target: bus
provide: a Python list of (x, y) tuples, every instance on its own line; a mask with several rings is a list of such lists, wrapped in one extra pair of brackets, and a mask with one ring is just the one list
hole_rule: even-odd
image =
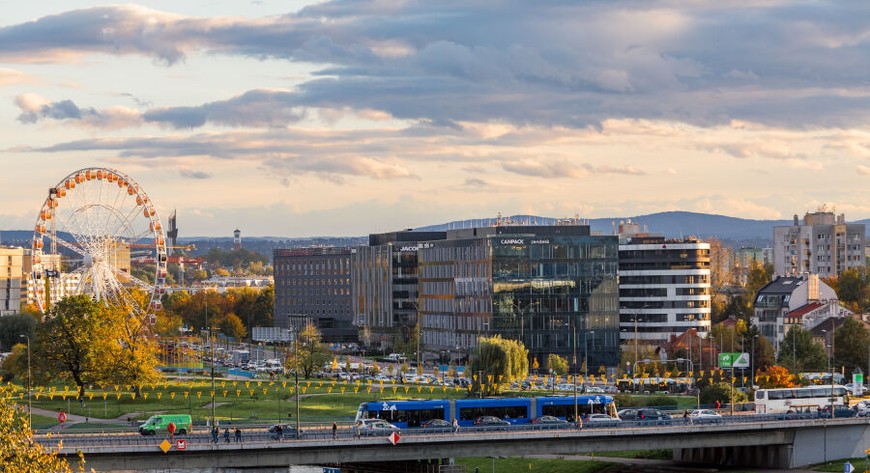
[(816, 412), (838, 406), (847, 405), (848, 401), (848, 392), (844, 385), (817, 385), (813, 386), (775, 389), (759, 389), (755, 391), (755, 414), (803, 413)]
[[(374, 401), (361, 403), (356, 414), (356, 421), (371, 418), (384, 419), (400, 428), (419, 427), (428, 420), (441, 419), (451, 422), (456, 418), (460, 426), (471, 426), (476, 418), (485, 415), (498, 417), (515, 425), (527, 424), (544, 414), (569, 421), (574, 421), (575, 398), (571, 396), (532, 397), (443, 400)], [(617, 414), (613, 397), (600, 394), (583, 394), (576, 397), (577, 412), (581, 415), (604, 413), (612, 417)]]

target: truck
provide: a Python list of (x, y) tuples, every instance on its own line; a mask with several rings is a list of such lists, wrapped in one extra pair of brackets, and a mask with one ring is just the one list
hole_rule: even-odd
[(140, 435), (155, 435), (159, 432), (165, 432), (169, 434), (168, 427), (171, 422), (175, 425), (175, 434), (181, 435), (185, 435), (192, 432), (192, 422), (190, 414), (163, 414), (152, 416), (143, 424), (139, 428)]

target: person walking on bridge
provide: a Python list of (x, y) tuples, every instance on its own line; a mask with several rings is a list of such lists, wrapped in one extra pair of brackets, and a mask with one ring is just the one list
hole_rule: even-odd
[(332, 438), (335, 439), (337, 438), (337, 423), (335, 422), (333, 422), (332, 427)]
[(239, 427), (236, 427), (234, 432), (235, 436), (235, 441), (236, 443), (240, 443), (242, 439), (242, 435), (241, 431)]
[(211, 431), (212, 439), (214, 444), (218, 444), (219, 440), (219, 432), (217, 426), (213, 426), (212, 430)]

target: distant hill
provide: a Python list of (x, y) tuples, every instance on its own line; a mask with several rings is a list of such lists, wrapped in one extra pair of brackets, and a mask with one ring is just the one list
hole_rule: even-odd
[[(595, 233), (612, 234), (622, 220), (638, 224), (648, 232), (660, 234), (670, 238), (694, 236), (703, 239), (717, 238), (730, 246), (772, 246), (773, 226), (791, 225), (792, 220), (755, 220), (709, 214), (679, 211), (673, 211), (634, 216), (590, 219), (584, 219)], [(242, 237), (243, 247), (271, 257), (273, 249), (315, 246), (356, 246), (368, 244), (368, 235), (355, 237), (319, 237), (297, 238), (265, 237)], [(204, 254), (213, 247), (232, 249), (232, 237), (183, 237), (178, 239), (179, 244), (197, 246), (192, 255)], [(453, 229), (494, 225), (496, 218), (477, 219), (457, 221), (417, 228), (418, 231), (442, 231)], [(0, 231), (0, 244), (4, 245), (30, 247), (33, 231)], [(508, 216), (513, 222), (531, 225), (551, 225), (556, 222), (556, 218), (527, 215)], [(849, 223), (865, 224), (865, 228), (870, 227), (870, 218)]]
[[(580, 219), (589, 224), (593, 233), (613, 234), (618, 227), (620, 222), (629, 221), (640, 225), (651, 233), (661, 234), (669, 238), (679, 238), (693, 236), (703, 239), (716, 238), (731, 246), (772, 246), (773, 227), (791, 225), (792, 220), (754, 220), (711, 214), (677, 211), (670, 211), (637, 216), (588, 219)], [(458, 221), (418, 228), (421, 231), (440, 231), (477, 226), (495, 225), (496, 218), (486, 218)], [(533, 225), (554, 225), (557, 219), (553, 218), (528, 215), (507, 216), (512, 222)], [(870, 219), (850, 223), (864, 224), (865, 228), (870, 227)]]

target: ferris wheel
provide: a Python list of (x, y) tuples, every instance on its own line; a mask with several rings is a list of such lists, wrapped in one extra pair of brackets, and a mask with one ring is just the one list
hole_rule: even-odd
[(107, 304), (127, 306), (133, 315), (154, 323), (154, 312), (161, 308), (160, 297), (165, 293), (167, 253), (164, 233), (155, 207), (143, 189), (129, 176), (114, 169), (102, 168), (85, 168), (70, 174), (48, 190), (48, 195), (37, 216), (32, 243), (32, 271), (37, 305), (45, 313), (53, 303), (67, 295), (87, 294)]

